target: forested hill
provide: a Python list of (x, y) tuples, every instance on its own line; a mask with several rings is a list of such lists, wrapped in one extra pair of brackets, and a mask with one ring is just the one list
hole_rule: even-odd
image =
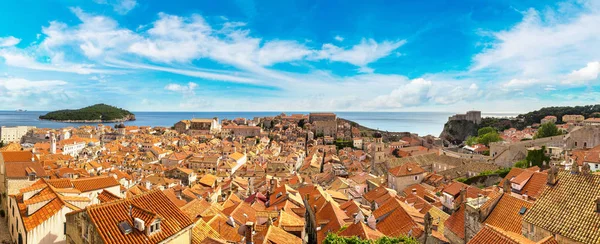
[(568, 106), (558, 107), (547, 107), (534, 111), (524, 114), (519, 115), (517, 118), (522, 119), (525, 123), (529, 125), (535, 123), (539, 123), (541, 119), (548, 115), (552, 115), (557, 117), (559, 123), (562, 123), (562, 115), (582, 115), (586, 118), (600, 116), (600, 105), (588, 105), (584, 106), (576, 106), (572, 107)]
[(61, 110), (50, 112), (46, 114), (38, 117), (43, 120), (48, 120), (68, 122), (120, 122), (132, 120), (135, 120), (135, 115), (127, 110), (104, 104), (98, 104), (75, 110)]

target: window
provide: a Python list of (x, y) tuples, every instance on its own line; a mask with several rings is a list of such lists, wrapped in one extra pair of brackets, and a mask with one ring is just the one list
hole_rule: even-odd
[(63, 234), (65, 234), (66, 236), (67, 232), (66, 227), (67, 229), (67, 224), (65, 221), (63, 224), (63, 230), (64, 228)]
[(574, 142), (574, 146), (577, 147), (578, 143), (576, 142)]
[(418, 180), (418, 176), (414, 176), (414, 180), (417, 181)]

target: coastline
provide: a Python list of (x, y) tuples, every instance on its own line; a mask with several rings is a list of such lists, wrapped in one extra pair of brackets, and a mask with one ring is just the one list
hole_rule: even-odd
[(39, 120), (44, 121), (58, 122), (67, 123), (120, 123), (130, 121), (134, 121), (137, 119), (133, 118), (127, 118), (112, 120), (61, 120), (45, 119), (39, 118)]

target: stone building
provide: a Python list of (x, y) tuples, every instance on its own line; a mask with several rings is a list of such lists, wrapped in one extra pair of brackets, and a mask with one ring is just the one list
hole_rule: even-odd
[(318, 121), (336, 121), (337, 118), (335, 113), (310, 113), (309, 116), (309, 123), (312, 123)]
[(337, 122), (335, 121), (315, 121), (313, 124), (313, 128), (314, 132), (317, 137), (322, 136), (328, 136), (335, 137), (337, 132)]
[(406, 187), (414, 184), (418, 184), (422, 182), (426, 173), (427, 172), (418, 165), (419, 164), (413, 163), (409, 163), (399, 166), (395, 167), (389, 170), (388, 175), (388, 186), (393, 189), (397, 191), (403, 191)]
[(562, 122), (565, 123), (573, 123), (577, 124), (583, 122), (584, 120), (585, 119), (583, 115), (563, 115), (562, 118)]
[(8, 143), (11, 142), (20, 142), (22, 137), (26, 135), (28, 131), (37, 128), (34, 126), (21, 126), (11, 127), (1, 126), (0, 129), (0, 142)]
[(470, 121), (476, 124), (480, 124), (481, 122), (481, 111), (467, 111), (466, 114), (456, 114), (448, 118), (449, 121), (460, 120), (465, 120)]
[(566, 148), (569, 149), (575, 149), (592, 148), (596, 146), (600, 145), (600, 126), (580, 126), (582, 127), (577, 127), (571, 131), (568, 135), (566, 135), (564, 139)]

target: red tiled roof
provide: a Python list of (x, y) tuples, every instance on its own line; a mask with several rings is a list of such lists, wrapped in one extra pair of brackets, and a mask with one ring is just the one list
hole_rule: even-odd
[(524, 207), (528, 211), (531, 207), (532, 203), (515, 197), (506, 192), (501, 198), (496, 205), (492, 211), (485, 220), (484, 223), (498, 227), (510, 232), (520, 233), (522, 226), (522, 219), (523, 215), (518, 212)]
[(464, 214), (465, 214), (464, 208), (465, 208), (464, 202), (459, 208), (459, 209), (452, 214), (445, 222), (444, 224), (445, 228), (446, 229), (451, 231), (460, 238), (463, 239), (465, 238), (464, 233), (465, 235), (465, 228), (464, 230), (465, 220)]
[(486, 244), (490, 243), (499, 244), (534, 244), (536, 243), (516, 233), (507, 232), (502, 230), (486, 224), (468, 243), (471, 244)]
[(71, 181), (74, 187), (82, 192), (86, 192), (115, 186), (120, 186), (120, 183), (116, 181), (117, 180), (110, 176), (99, 176), (95, 177), (91, 177), (83, 178), (72, 180)]
[(6, 152), (1, 152), (4, 162), (32, 162), (34, 158), (34, 154), (30, 151), (4, 151)]
[[(183, 229), (193, 225), (192, 220), (168, 199), (166, 195), (157, 189), (134, 197), (97, 205), (90, 206), (83, 210), (87, 213), (104, 243), (156, 243), (167, 238), (172, 236)], [(147, 236), (145, 232), (141, 232), (136, 230), (128, 234), (123, 234), (119, 229), (118, 224), (123, 221), (127, 221), (133, 227), (132, 219), (129, 215), (129, 206), (144, 210), (140, 212), (153, 213), (161, 217), (161, 231), (157, 232), (151, 236)]]

